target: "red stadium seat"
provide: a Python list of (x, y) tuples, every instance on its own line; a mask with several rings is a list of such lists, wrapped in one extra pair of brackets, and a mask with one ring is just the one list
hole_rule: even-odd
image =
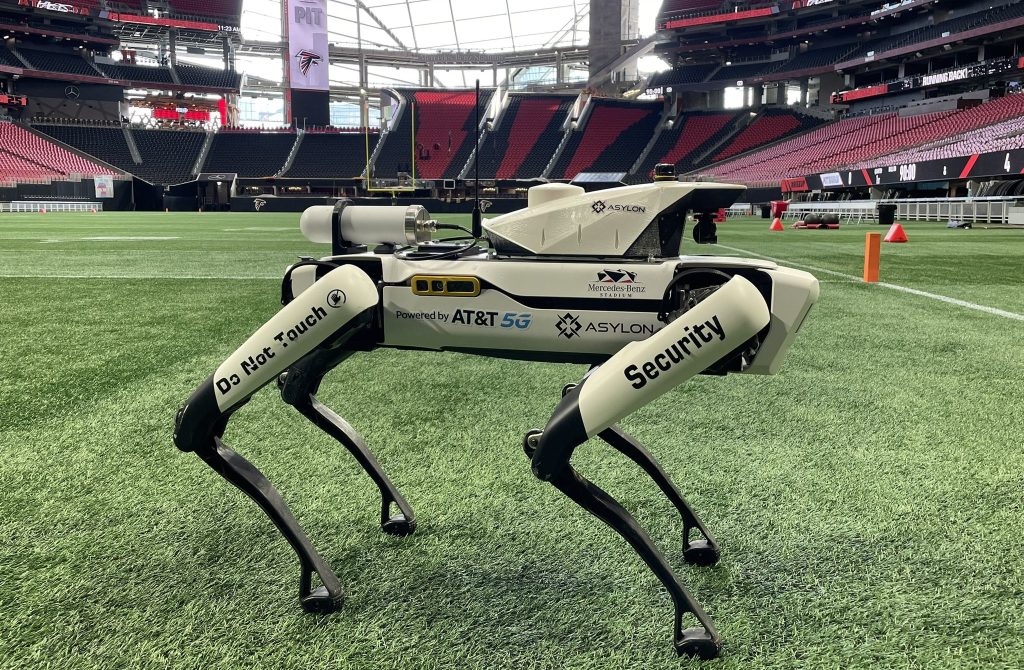
[(660, 117), (661, 103), (624, 103), (620, 101), (594, 99), (590, 102), (594, 106), (582, 130), (577, 130), (570, 139), (551, 174), (552, 178), (572, 179), (581, 172), (628, 172), (650, 140)]
[(16, 181), (20, 178), (32, 179), (47, 178), (61, 179), (71, 175), (91, 176), (96, 175), (111, 175), (116, 173), (65, 149), (10, 122), (0, 122), (0, 175)]

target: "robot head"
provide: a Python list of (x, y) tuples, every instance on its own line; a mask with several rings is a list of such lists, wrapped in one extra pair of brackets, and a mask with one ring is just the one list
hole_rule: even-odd
[(687, 212), (708, 213), (730, 205), (745, 191), (745, 186), (704, 182), (656, 182), (588, 192), (577, 186), (562, 184), (549, 184), (530, 188), (527, 208), (484, 221), (483, 228), (498, 253), (514, 255), (540, 255), (641, 258), (654, 257), (670, 257), (678, 255)]

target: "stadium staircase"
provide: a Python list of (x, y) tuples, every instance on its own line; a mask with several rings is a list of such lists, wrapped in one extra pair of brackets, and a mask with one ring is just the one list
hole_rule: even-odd
[(282, 166), (273, 174), (280, 176), (286, 173), (291, 168), (295, 161), (295, 157), (300, 149), (305, 135), (305, 133), (297, 129), (295, 134), (295, 138), (290, 147), (286, 158)]
[(641, 166), (643, 165), (651, 151), (658, 143), (662, 133), (668, 120), (669, 110), (666, 106), (652, 136), (630, 168), (629, 175), (637, 174)]
[(770, 109), (761, 113), (713, 156), (712, 161), (719, 162), (753, 149), (766, 146), (789, 136), (818, 125), (817, 119), (800, 115), (788, 110), (774, 110)]
[[(413, 97), (415, 106), (417, 169), (418, 177), (424, 179), (454, 178), (460, 173), (474, 144), (473, 132), (475, 119), (475, 91), (415, 91)], [(485, 107), (486, 101), (482, 94), (481, 105)]]
[(131, 156), (133, 162), (137, 165), (142, 163), (142, 157), (137, 145), (134, 140), (134, 139), (127, 126), (122, 126), (121, 131), (123, 135), (125, 143)]
[(201, 147), (197, 160), (193, 166), (192, 170), (192, 174), (197, 175), (203, 172), (202, 168), (205, 162), (211, 147), (215, 134), (214, 132), (208, 130), (205, 134), (205, 138)]
[(650, 180), (653, 174), (654, 166), (660, 163), (673, 163), (676, 167), (677, 173), (685, 172), (693, 166), (697, 157), (709, 151), (727, 137), (731, 135), (738, 116), (735, 112), (702, 112), (684, 112), (675, 119), (672, 129), (663, 128), (654, 140), (645, 155), (633, 167), (631, 171), (635, 180), (642, 181)]
[(399, 172), (412, 173), (412, 139), (413, 131), (411, 123), (413, 115), (410, 108), (410, 103), (413, 98), (414, 91), (406, 89), (393, 89), (391, 95), (400, 101), (387, 131), (383, 132), (377, 146), (371, 155), (372, 176), (376, 178), (395, 178)]
[(751, 123), (753, 119), (748, 113), (735, 112), (730, 123), (723, 132), (716, 134), (706, 146), (702, 147), (700, 153), (693, 154), (693, 164), (705, 164), (709, 156), (715, 153), (730, 142), (737, 135), (741, 132)]
[(654, 132), (661, 114), (662, 103), (637, 103), (606, 99), (591, 99), (590, 104), (592, 108), (581, 128), (572, 133), (568, 142), (550, 174), (553, 179), (572, 179), (581, 172), (628, 172)]
[(544, 170), (558, 145), (566, 115), (576, 96), (512, 94), (507, 107), (498, 120), (498, 125), (482, 139), (480, 161), (480, 178), (495, 179), (524, 179), (537, 178)]

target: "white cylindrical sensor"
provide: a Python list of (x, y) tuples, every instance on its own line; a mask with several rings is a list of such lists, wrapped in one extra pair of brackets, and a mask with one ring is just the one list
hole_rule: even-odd
[[(422, 205), (396, 206), (370, 206), (346, 205), (341, 208), (339, 220), (340, 236), (347, 243), (361, 245), (393, 244), (398, 245), (415, 245), (429, 241), (433, 227), (428, 211)], [(335, 207), (326, 205), (308, 207), (300, 217), (300, 228), (306, 238), (315, 243), (332, 243), (332, 229)]]
[(300, 230), (310, 242), (331, 244), (332, 240), (332, 220), (334, 207), (327, 205), (320, 205), (307, 208), (300, 216)]
[(429, 241), (430, 237), (429, 214), (425, 208), (419, 205), (401, 206), (363, 206), (349, 205), (342, 210), (340, 218), (341, 232), (343, 239), (352, 243), (369, 245), (387, 243), (399, 245), (413, 245)]

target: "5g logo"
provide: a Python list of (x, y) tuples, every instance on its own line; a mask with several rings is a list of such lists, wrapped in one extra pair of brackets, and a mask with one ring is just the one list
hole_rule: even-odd
[(506, 312), (501, 319), (500, 326), (503, 328), (514, 328), (522, 330), (528, 329), (532, 320), (532, 315), (529, 313), (524, 313)]

